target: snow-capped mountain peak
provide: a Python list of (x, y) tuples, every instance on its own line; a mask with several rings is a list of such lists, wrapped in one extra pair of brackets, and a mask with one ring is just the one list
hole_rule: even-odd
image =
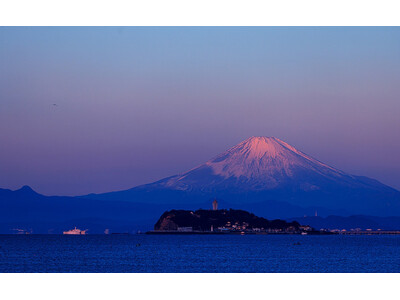
[(249, 178), (253, 178), (257, 176), (271, 176), (275, 174), (284, 174), (289, 177), (293, 176), (293, 167), (298, 166), (307, 168), (311, 168), (318, 172), (324, 171), (329, 173), (336, 172), (341, 174), (342, 172), (331, 167), (316, 160), (284, 142), (274, 137), (252, 137), (235, 146), (206, 163), (206, 165), (211, 167), (216, 175), (220, 175), (226, 178), (233, 176), (238, 178), (242, 176)]
[[(211, 189), (216, 186), (222, 186), (235, 188), (263, 190), (276, 188), (282, 185), (286, 185), (290, 181), (297, 181), (303, 189), (319, 189), (318, 185), (308, 182), (307, 178), (316, 176), (336, 180), (343, 177), (349, 180), (352, 176), (325, 164), (298, 150), (280, 139), (273, 137), (262, 137), (258, 136), (249, 138), (224, 152), (203, 164), (180, 175), (174, 176), (159, 183), (166, 187), (181, 190), (186, 190), (195, 188), (202, 189)], [(303, 175), (303, 179), (298, 177)]]

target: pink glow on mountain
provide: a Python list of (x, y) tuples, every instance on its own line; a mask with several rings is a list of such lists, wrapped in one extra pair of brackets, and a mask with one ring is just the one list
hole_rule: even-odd
[(298, 167), (311, 168), (321, 174), (325, 173), (341, 175), (341, 171), (324, 164), (300, 151), (286, 143), (274, 137), (251, 137), (228, 150), (210, 161), (206, 162), (206, 165), (211, 167), (216, 174), (227, 178), (233, 176), (238, 178), (242, 176), (249, 178), (261, 176), (265, 176), (269, 177), (275, 174), (285, 175), (289, 177), (293, 176), (293, 167)]
[[(237, 185), (245, 182), (245, 187), (258, 190), (275, 188), (289, 180), (302, 181), (301, 189), (318, 189), (319, 187), (313, 184), (308, 184), (306, 179), (298, 174), (310, 174), (332, 180), (348, 178), (353, 176), (325, 164), (317, 160), (275, 137), (252, 137), (247, 139), (210, 160), (205, 163), (182, 174), (169, 179), (162, 184), (170, 188), (186, 190), (191, 188), (201, 180), (206, 188), (216, 184), (222, 184), (226, 180), (234, 180)], [(214, 177), (203, 177), (204, 170), (208, 170)]]

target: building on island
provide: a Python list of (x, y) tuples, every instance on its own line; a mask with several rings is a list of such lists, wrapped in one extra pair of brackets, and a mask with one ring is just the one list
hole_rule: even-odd
[(177, 231), (182, 232), (191, 232), (193, 231), (193, 227), (179, 227), (178, 226)]
[(213, 209), (214, 211), (218, 210), (218, 203), (216, 199), (212, 202)]

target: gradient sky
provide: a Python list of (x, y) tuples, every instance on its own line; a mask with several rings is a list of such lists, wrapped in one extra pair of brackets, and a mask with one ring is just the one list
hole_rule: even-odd
[(44, 194), (75, 195), (125, 189), (185, 171), (207, 160), (250, 136), (276, 136), (319, 160), (349, 173), (368, 176), (400, 189), (400, 28), (225, 28), (156, 28), (101, 28), (4, 28), (0, 29), (0, 187), (15, 189), (25, 184)]

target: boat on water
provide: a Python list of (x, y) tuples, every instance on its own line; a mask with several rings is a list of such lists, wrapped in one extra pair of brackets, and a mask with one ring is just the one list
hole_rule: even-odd
[(66, 235), (85, 235), (87, 231), (88, 230), (83, 230), (77, 229), (76, 227), (73, 229), (68, 231), (64, 231), (63, 234)]

